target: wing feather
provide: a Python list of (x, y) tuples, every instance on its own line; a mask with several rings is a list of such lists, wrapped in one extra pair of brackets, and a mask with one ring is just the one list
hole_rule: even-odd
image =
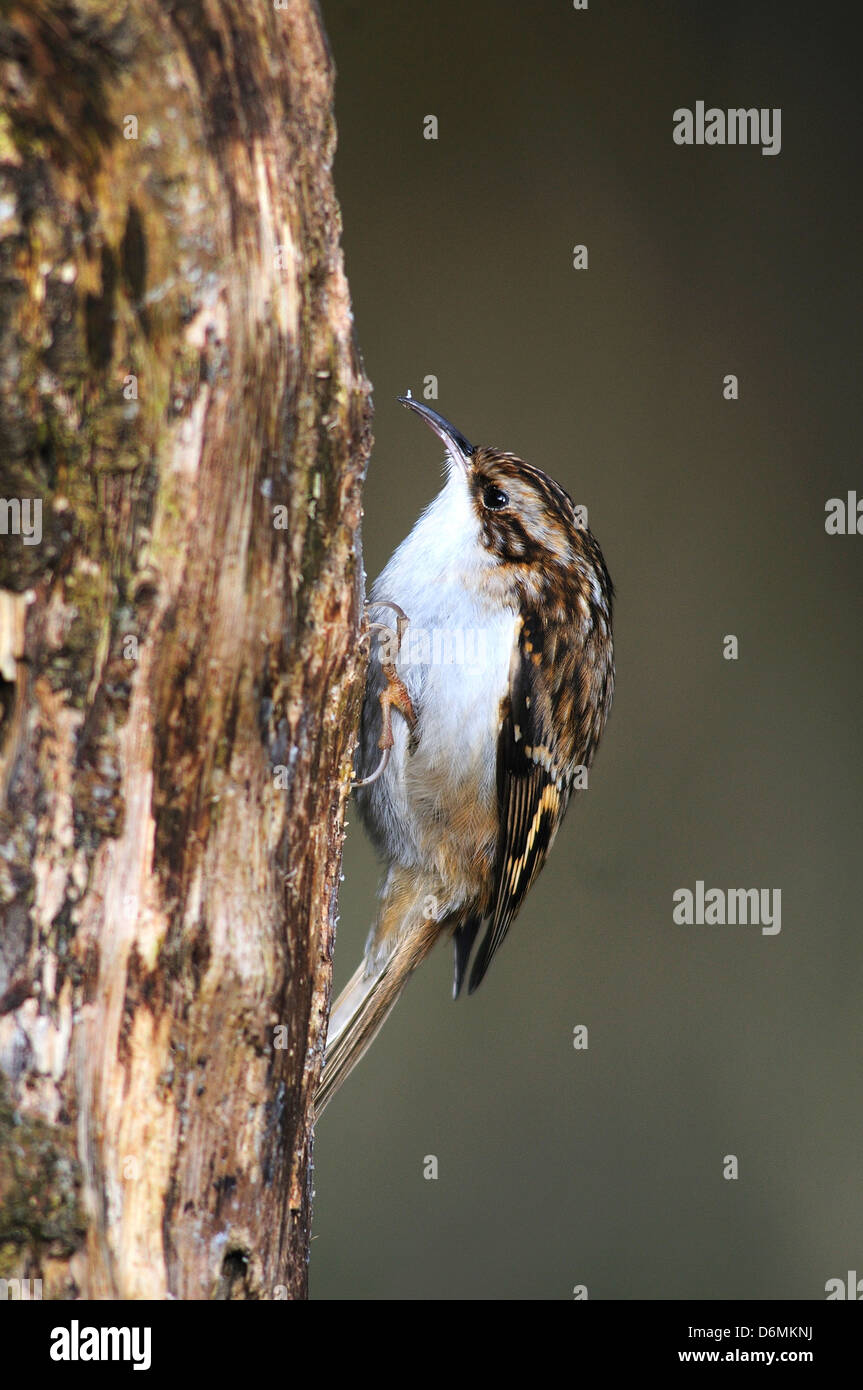
[(478, 987), (547, 856), (568, 803), (572, 782), (569, 749), (560, 749), (554, 732), (555, 683), (547, 681), (544, 690), (538, 676), (543, 656), (541, 645), (544, 635), (535, 622), (524, 621), (513, 648), (508, 699), (503, 703), (497, 754), (497, 778), (500, 824), (489, 926), (473, 964), (469, 985), (469, 994)]

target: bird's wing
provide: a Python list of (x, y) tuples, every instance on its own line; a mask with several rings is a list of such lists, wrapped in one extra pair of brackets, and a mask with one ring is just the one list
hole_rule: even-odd
[[(511, 663), (508, 699), (503, 702), (497, 750), (497, 781), (500, 822), (490, 923), (472, 967), (468, 992), (476, 990), (547, 856), (568, 803), (573, 781), (571, 720), (559, 718), (561, 701), (578, 700), (579, 672), (572, 663), (571, 654), (555, 651), (555, 633), (540, 627), (538, 620), (524, 619), (516, 636)], [(574, 682), (574, 688), (563, 689), (566, 682)]]

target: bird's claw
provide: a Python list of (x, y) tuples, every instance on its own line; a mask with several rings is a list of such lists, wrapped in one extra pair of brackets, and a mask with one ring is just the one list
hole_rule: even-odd
[[(383, 728), (377, 745), (383, 754), (378, 765), (368, 777), (353, 782), (352, 790), (369, 786), (382, 776), (388, 764), (394, 742), (391, 709), (396, 708), (405, 719), (411, 732), (415, 730), (417, 718), (407, 689), (397, 672), (394, 661), (383, 661), (382, 670), (387, 683), (379, 697), (382, 713)], [(395, 635), (387, 624), (376, 622), (369, 625), (369, 630), (389, 632), (397, 638), (397, 651), (400, 650), (403, 635), (409, 621), (401, 607), (393, 602), (385, 600), (375, 600), (375, 606), (391, 608), (397, 615), (397, 629)]]

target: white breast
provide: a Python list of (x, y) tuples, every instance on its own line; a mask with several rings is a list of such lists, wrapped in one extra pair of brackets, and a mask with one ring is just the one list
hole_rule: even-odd
[[(518, 614), (484, 597), (483, 572), (494, 562), (479, 541), (478, 525), (463, 478), (454, 474), (391, 559), (372, 590), (373, 605), (387, 599), (399, 604), (409, 619), (396, 667), (411, 696), (418, 719), (416, 749), (410, 752), (408, 725), (397, 712), (393, 716), (394, 747), (387, 772), (364, 796), (364, 812), (389, 856), (405, 864), (451, 863), (454, 858), (469, 861), (487, 841), (496, 815), (496, 747), (501, 700), (507, 691)], [(370, 616), (395, 626), (395, 614), (376, 606)], [(381, 683), (370, 680), (368, 698), (376, 700)]]

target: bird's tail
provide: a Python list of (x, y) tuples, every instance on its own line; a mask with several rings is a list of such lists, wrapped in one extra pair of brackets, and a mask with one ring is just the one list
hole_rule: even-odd
[(384, 892), (380, 913), (364, 960), (339, 996), (331, 1012), (326, 1044), (324, 1067), (315, 1102), (316, 1116), (320, 1115), (329, 1100), (367, 1050), (391, 1011), (412, 972), (426, 957), (445, 926), (428, 912), (429, 893), (427, 885), (418, 881), (415, 874), (396, 869), (391, 874)]

